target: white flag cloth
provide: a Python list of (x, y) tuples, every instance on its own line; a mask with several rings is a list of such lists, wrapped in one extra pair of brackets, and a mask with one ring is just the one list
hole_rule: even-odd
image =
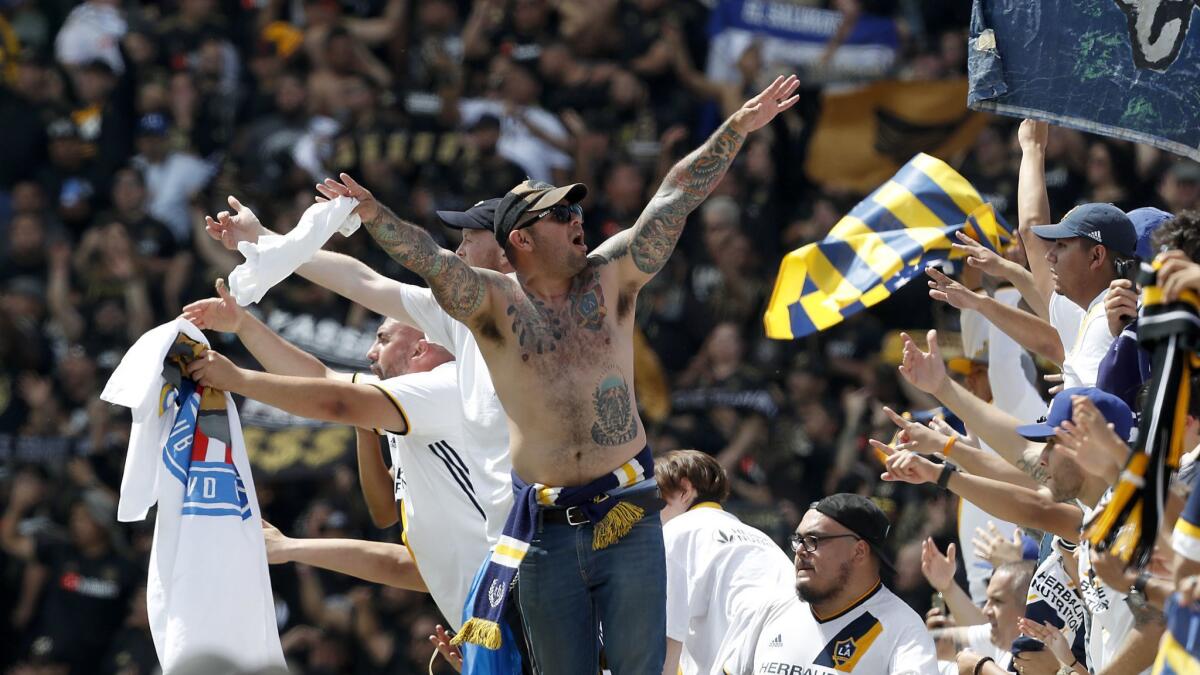
[(361, 224), (360, 217), (352, 212), (359, 202), (354, 198), (340, 197), (327, 202), (314, 204), (305, 211), (296, 227), (285, 235), (262, 235), (257, 243), (240, 242), (237, 249), (247, 259), (229, 274), (230, 292), (240, 306), (259, 302), (272, 287), (292, 274), (299, 267), (310, 260), (337, 231), (347, 237), (355, 232)]
[(101, 393), (102, 400), (132, 409), (133, 422), (118, 506), (118, 520), (125, 522), (144, 519), (151, 505), (158, 505), (147, 584), (147, 601), (150, 626), (160, 664), (167, 674), (191, 657), (206, 654), (220, 654), (246, 669), (285, 665), (279, 638), (258, 503), (237, 411), (229, 393), (211, 392), (209, 402), (201, 405), (201, 394), (188, 379), (172, 384), (164, 376), (164, 361), (180, 333), (196, 343), (208, 344), (202, 333), (187, 320), (177, 319), (146, 332), (126, 354)]

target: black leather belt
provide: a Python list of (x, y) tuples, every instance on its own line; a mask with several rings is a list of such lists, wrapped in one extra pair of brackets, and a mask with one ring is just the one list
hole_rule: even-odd
[[(574, 506), (566, 508), (542, 508), (541, 515), (544, 523), (566, 524), (577, 527), (591, 522), (586, 513), (581, 507)], [(657, 488), (637, 494), (628, 494), (620, 496), (620, 500), (642, 508), (645, 512), (650, 513), (661, 510), (665, 503), (660, 497)]]

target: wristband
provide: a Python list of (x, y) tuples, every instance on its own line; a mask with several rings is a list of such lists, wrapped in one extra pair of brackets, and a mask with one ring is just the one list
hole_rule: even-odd
[(941, 453), (943, 457), (948, 458), (958, 439), (958, 434), (952, 434), (948, 441), (947, 441), (942, 449)]
[(1133, 592), (1145, 595), (1146, 586), (1150, 578), (1150, 575), (1147, 571), (1143, 570), (1137, 576), (1131, 588)]
[(944, 463), (940, 474), (936, 483), (939, 488), (946, 489), (950, 475), (957, 472), (957, 467), (949, 462)]
[(989, 656), (984, 656), (977, 662), (973, 670), (973, 675), (979, 675), (984, 665), (989, 662), (994, 662), (993, 658)]

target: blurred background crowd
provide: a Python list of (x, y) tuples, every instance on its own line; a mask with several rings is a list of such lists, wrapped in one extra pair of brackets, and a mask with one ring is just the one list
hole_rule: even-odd
[[(151, 673), (157, 666), (146, 620), (144, 587), (153, 523), (116, 524), (115, 504), (129, 431), (128, 412), (98, 401), (99, 391), (127, 348), (147, 329), (176, 316), (242, 260), (205, 235), (202, 220), (234, 193), (276, 231), (287, 232), (312, 200), (315, 180), (346, 170), (404, 218), (424, 225), (449, 248), (457, 243), (433, 214), (501, 195), (525, 177), (590, 184), (584, 219), (591, 247), (633, 223), (668, 167), (704, 137), (730, 108), (786, 68), (755, 43), (724, 65), (712, 44), (716, 0), (162, 0), (0, 0), (0, 488), (4, 513), (0, 536), (0, 669), (10, 672)], [(920, 541), (931, 535), (942, 549), (954, 536), (956, 501), (933, 487), (882, 482), (866, 438), (890, 438), (895, 429), (880, 409), (919, 410), (934, 403), (896, 377), (899, 329), (956, 330), (957, 313), (928, 299), (922, 283), (824, 333), (791, 343), (766, 340), (761, 319), (783, 254), (822, 235), (889, 172), (865, 186), (821, 155), (828, 116), (837, 104), (861, 107), (866, 151), (903, 162), (916, 151), (939, 151), (1013, 224), (1018, 163), (1014, 121), (968, 113), (959, 94), (924, 127), (898, 121), (860, 92), (965, 92), (967, 2), (946, 0), (797, 0), (849, 25), (873, 16), (895, 29), (894, 58), (870, 73), (838, 69), (839, 32), (802, 69), (802, 104), (747, 145), (716, 193), (697, 211), (668, 267), (642, 293), (637, 323), (649, 346), (638, 392), (653, 449), (696, 448), (716, 456), (734, 479), (730, 509), (783, 542), (812, 500), (835, 491), (875, 496), (893, 518), (898, 575), (890, 586), (920, 613), (929, 609), (931, 590), (920, 572)], [(280, 632), (295, 673), (425, 673), (437, 611), (426, 595), (375, 586), (303, 566), (272, 567)], [(242, 415), (263, 513), (288, 534), (399, 540), (399, 528), (374, 529), (356, 484), (352, 429), (312, 426), (248, 401)], [(1125, 209), (1153, 204), (1173, 213), (1200, 206), (1200, 168), (1147, 148), (1054, 128), (1047, 153), (1047, 185), (1055, 218), (1080, 202), (1112, 202)], [(340, 370), (362, 369), (379, 318), (317, 286), (293, 278), (254, 309), (276, 332)], [(360, 234), (330, 244), (394, 278), (419, 283)], [(250, 360), (232, 341), (221, 350)]]

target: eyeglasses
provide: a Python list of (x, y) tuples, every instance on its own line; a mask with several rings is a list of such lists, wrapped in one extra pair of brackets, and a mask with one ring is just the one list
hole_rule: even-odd
[(532, 226), (533, 224), (549, 215), (555, 220), (561, 223), (569, 223), (574, 217), (578, 217), (582, 218), (583, 212), (582, 207), (578, 203), (569, 205), (563, 204), (557, 204), (538, 214), (515, 229), (521, 229)]
[(847, 537), (858, 539), (862, 538), (853, 534), (821, 535), (806, 535), (792, 534), (789, 539), (793, 553), (799, 552), (802, 546), (807, 553), (815, 553), (821, 541)]

